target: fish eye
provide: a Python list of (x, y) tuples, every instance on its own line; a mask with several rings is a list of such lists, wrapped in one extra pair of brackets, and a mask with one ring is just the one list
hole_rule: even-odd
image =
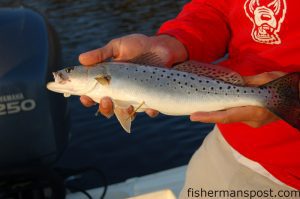
[(66, 68), (65, 71), (67, 73), (69, 73), (73, 70), (75, 69), (70, 67), (68, 68)]

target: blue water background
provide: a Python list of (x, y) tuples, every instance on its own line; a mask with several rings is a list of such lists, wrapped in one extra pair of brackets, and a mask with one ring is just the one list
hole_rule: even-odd
[[(211, 125), (190, 122), (188, 117), (173, 117), (161, 115), (153, 120), (143, 114), (139, 114), (133, 123), (132, 134), (125, 133), (117, 122), (115, 118), (108, 120), (102, 117), (93, 117), (97, 107), (87, 109), (80, 104), (78, 97), (67, 98), (71, 119), (71, 125), (69, 145), (56, 166), (71, 168), (78, 168), (88, 166), (96, 167), (102, 170), (110, 183), (121, 182), (128, 178), (139, 176), (187, 164), (192, 154), (201, 144), (205, 136), (212, 129)], [(133, 33), (143, 33), (152, 36), (163, 22), (176, 16), (188, 0), (122, 0), (47, 0), (23, 0), (22, 3), (39, 11), (45, 15), (58, 33), (60, 39), (64, 66), (78, 65), (78, 54), (102, 46), (113, 38)], [(89, 174), (77, 182), (90, 188), (101, 184), (97, 175)], [(12, 5), (16, 1), (6, 0), (1, 0), (0, 6)]]

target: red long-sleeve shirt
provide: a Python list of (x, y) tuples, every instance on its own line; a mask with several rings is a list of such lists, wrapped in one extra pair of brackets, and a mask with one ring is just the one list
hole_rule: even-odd
[[(300, 27), (298, 21), (300, 17), (300, 1), (290, 0), (193, 0), (185, 6), (181, 13), (174, 19), (168, 21), (161, 26), (158, 34), (168, 34), (175, 37), (185, 45), (189, 53), (189, 59), (210, 62), (222, 57), (227, 51), (230, 58), (220, 64), (239, 72), (242, 75), (253, 75), (270, 71), (278, 71), (289, 72), (300, 71)], [(286, 184), (300, 190), (300, 132), (281, 120), (257, 129), (253, 128), (241, 123), (218, 125), (224, 137), (231, 146), (244, 156), (259, 163), (274, 176)]]

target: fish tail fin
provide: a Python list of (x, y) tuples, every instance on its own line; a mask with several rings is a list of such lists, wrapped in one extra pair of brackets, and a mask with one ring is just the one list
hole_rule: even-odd
[(294, 72), (296, 73), (291, 73), (275, 80), (264, 85), (260, 87), (268, 90), (273, 96), (266, 102), (266, 107), (272, 112), (288, 123), (292, 126), (300, 130), (300, 109), (299, 90), (300, 72)]

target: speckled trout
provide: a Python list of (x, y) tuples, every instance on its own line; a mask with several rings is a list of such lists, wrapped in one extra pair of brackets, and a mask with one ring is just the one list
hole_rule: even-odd
[(86, 67), (80, 66), (70, 67), (53, 73), (55, 81), (48, 83), (47, 88), (52, 91), (62, 93), (67, 97), (71, 95), (86, 95), (98, 103), (102, 97), (108, 96), (114, 101), (114, 111), (116, 116), (124, 129), (128, 132), (130, 132), (132, 118), (128, 113), (124, 113), (123, 108), (134, 107), (135, 112), (141, 112), (148, 108), (154, 109), (166, 115), (189, 115), (194, 112), (199, 111), (204, 112), (222, 110), (234, 107), (251, 105), (254, 106), (265, 107), (277, 115), (296, 128), (300, 129), (300, 124), (299, 83), (300, 73), (292, 73), (259, 87), (251, 87), (243, 86), (243, 80), (240, 75), (228, 69), (215, 65), (205, 64), (190, 61), (178, 65), (171, 69), (123, 62), (110, 62), (100, 63), (92, 67)]

